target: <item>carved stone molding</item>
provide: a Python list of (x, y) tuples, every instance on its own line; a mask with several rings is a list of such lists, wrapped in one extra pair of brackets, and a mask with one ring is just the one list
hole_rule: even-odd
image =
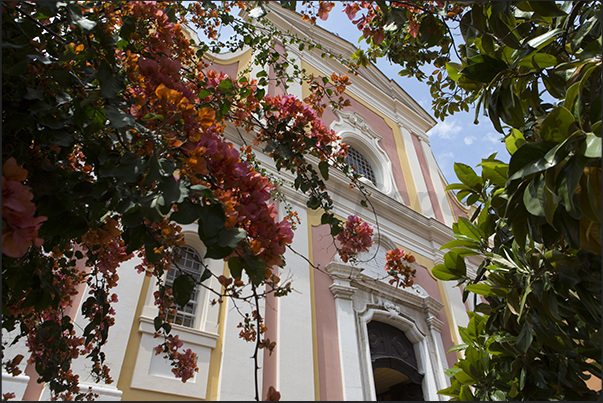
[(378, 145), (383, 136), (377, 132), (367, 123), (365, 118), (357, 112), (345, 112), (337, 110), (335, 113), (339, 120), (332, 123), (329, 127), (341, 135), (343, 142), (348, 143), (360, 152), (370, 163), (374, 171), (377, 181), (376, 189), (397, 201), (403, 203), (402, 199), (396, 187), (392, 169), (392, 164), (386, 152)]
[(335, 298), (348, 299), (352, 300), (352, 297), (356, 291), (356, 288), (348, 286), (333, 283), (329, 287)]
[(441, 329), (444, 324), (444, 322), (443, 322), (434, 316), (429, 316), (426, 321), (430, 329), (430, 330), (434, 330), (441, 333)]

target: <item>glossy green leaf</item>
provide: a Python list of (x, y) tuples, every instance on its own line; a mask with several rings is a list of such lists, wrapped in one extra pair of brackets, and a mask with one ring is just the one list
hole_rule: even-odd
[(459, 233), (471, 239), (473, 239), (479, 242), (481, 239), (479, 232), (475, 225), (468, 220), (467, 218), (463, 217), (459, 217), (457, 223), (453, 224), (453, 229), (457, 228)]
[(588, 158), (601, 158), (602, 154), (602, 145), (601, 138), (593, 134), (586, 134), (586, 150), (584, 156)]
[(245, 270), (251, 281), (255, 286), (259, 285), (264, 278), (266, 271), (266, 267), (265, 263), (262, 259), (255, 256), (245, 256), (245, 261), (246, 263)]
[(482, 55), (469, 59), (469, 65), (463, 68), (460, 72), (461, 75), (471, 80), (484, 83), (490, 83), (498, 73), (504, 70), (508, 67), (507, 63), (501, 60), (493, 58), (487, 55)]
[(477, 241), (466, 239), (468, 240), (460, 240), (456, 240), (450, 241), (441, 246), (440, 249), (441, 250), (452, 248), (463, 247), (478, 249), (480, 245), (481, 244)]
[(321, 161), (318, 165), (320, 172), (322, 176), (325, 180), (328, 180), (329, 178), (329, 165), (327, 161)]
[(552, 67), (558, 64), (557, 59), (554, 55), (543, 53), (535, 53), (524, 57), (518, 62), (517, 66), (520, 66), (532, 68), (539, 70)]
[(199, 208), (199, 228), (198, 230), (200, 238), (207, 243), (216, 243), (212, 238), (216, 237), (224, 227), (225, 221), (225, 215), (222, 206), (218, 204), (211, 205), (201, 205)]
[(228, 265), (232, 278), (239, 278), (241, 277), (244, 266), (241, 260), (238, 256), (233, 256), (228, 259)]
[(462, 183), (467, 185), (473, 188), (480, 188), (482, 184), (481, 179), (475, 172), (471, 167), (466, 164), (462, 163), (454, 163), (454, 170), (458, 178)]
[(517, 338), (516, 345), (523, 353), (527, 352), (530, 347), (532, 343), (533, 337), (533, 333), (532, 326), (529, 322), (525, 322), (523, 325), (521, 330)]
[(457, 274), (454, 273), (443, 264), (439, 264), (435, 266), (434, 266), (432, 270), (432, 273), (434, 277), (440, 280), (447, 281), (459, 279), (461, 276)]
[(190, 275), (183, 273), (178, 276), (174, 281), (172, 285), (172, 290), (175, 303), (182, 307), (186, 306), (190, 299), (194, 290), (196, 283), (194, 279)]
[(492, 296), (505, 297), (508, 293), (508, 289), (502, 288), (493, 287), (486, 284), (469, 284), (465, 289), (476, 294), (487, 296)]
[(450, 78), (455, 81), (458, 81), (458, 79), (461, 75), (460, 70), (462, 69), (462, 65), (458, 63), (451, 62), (447, 62), (446, 65), (446, 70)]
[(537, 177), (528, 184), (523, 193), (523, 202), (526, 209), (530, 214), (540, 217), (545, 217), (544, 204), (544, 193), (543, 184), (541, 180)]
[(542, 1), (528, 1), (533, 10), (538, 14), (544, 17), (553, 17), (564, 16), (567, 14), (561, 10), (557, 5), (555, 1)]
[(549, 141), (560, 142), (566, 139), (570, 135), (569, 130), (570, 126), (574, 121), (574, 116), (568, 109), (563, 106), (558, 106), (550, 112), (541, 125), (540, 130), (541, 135), (544, 141)]
[(520, 131), (516, 129), (512, 129), (510, 134), (505, 138), (505, 144), (509, 154), (513, 155), (518, 149), (526, 143), (526, 141), (523, 135)]
[(74, 4), (68, 4), (67, 9), (69, 18), (72, 22), (78, 26), (87, 34), (93, 30), (97, 24), (96, 22), (86, 18), (82, 16), (81, 9), (80, 5)]
[(177, 210), (170, 215), (170, 219), (180, 224), (186, 225), (192, 223), (199, 218), (199, 204), (194, 204), (188, 200), (185, 200), (177, 205)]

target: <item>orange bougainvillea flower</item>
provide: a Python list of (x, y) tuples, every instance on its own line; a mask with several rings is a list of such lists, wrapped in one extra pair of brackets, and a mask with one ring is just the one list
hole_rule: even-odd
[(5, 179), (13, 181), (21, 182), (26, 180), (28, 174), (27, 170), (18, 166), (15, 158), (11, 157), (3, 164), (3, 168), (2, 175)]
[(215, 123), (215, 112), (212, 108), (208, 107), (203, 107), (198, 113), (198, 120), (203, 128), (204, 129), (206, 129)]
[(155, 93), (159, 99), (163, 101), (168, 103), (172, 103), (176, 104), (182, 99), (183, 95), (181, 92), (171, 89), (167, 87), (162, 83), (156, 88)]

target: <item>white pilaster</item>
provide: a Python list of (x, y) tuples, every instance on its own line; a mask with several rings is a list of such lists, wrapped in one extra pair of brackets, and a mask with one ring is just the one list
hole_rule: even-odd
[[(278, 353), (278, 379), (279, 385), (274, 387), (281, 393), (282, 400), (315, 400), (314, 381), (314, 374), (312, 310), (310, 270), (313, 270), (302, 256), (309, 256), (309, 235), (306, 227), (308, 218), (306, 209), (300, 205), (293, 205), (302, 223), (296, 232), (291, 246), (298, 254), (287, 250), (285, 257), (287, 265), (280, 275), (281, 282), (286, 283), (290, 278), (293, 291), (279, 300), (278, 313), (278, 320), (279, 324), (277, 345)], [(280, 217), (284, 216), (286, 212), (281, 204), (280, 209)]]
[(358, 339), (356, 325), (356, 316), (353, 305), (352, 297), (357, 290), (350, 285), (351, 278), (355, 278), (360, 272), (360, 268), (335, 263), (331, 263), (326, 268), (333, 279), (333, 284), (329, 287), (335, 298), (339, 348), (340, 352), (341, 368), (343, 391), (343, 400), (359, 401), (364, 399), (362, 387), (362, 378)]
[(427, 163), (434, 189), (435, 189), (437, 199), (441, 209), (446, 225), (451, 226), (454, 222), (454, 216), (451, 210), (440, 176), (440, 172), (438, 168), (437, 163), (430, 147), (429, 142), (426, 138), (420, 140)]

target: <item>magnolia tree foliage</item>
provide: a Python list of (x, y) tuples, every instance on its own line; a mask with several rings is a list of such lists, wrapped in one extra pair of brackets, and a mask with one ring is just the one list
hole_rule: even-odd
[[(464, 355), (448, 372), (452, 385), (439, 393), (461, 400), (589, 400), (601, 395), (585, 386), (591, 374), (601, 379), (601, 34), (601, 2), (514, 1), (510, 2), (371, 2), (359, 1), (345, 3), (344, 10), (361, 32), (370, 49), (356, 52), (356, 62), (362, 65), (382, 56), (401, 66), (400, 74), (427, 81), (432, 93), (434, 114), (441, 118), (473, 105), (488, 117), (504, 140), (511, 159), (507, 165), (492, 155), (481, 162), (481, 175), (465, 164), (455, 163), (455, 171), (461, 183), (449, 185), (459, 200), (476, 207), (471, 218), (461, 218), (453, 225), (455, 240), (444, 245), (444, 262), (434, 267), (433, 274), (441, 280), (457, 280), (465, 299), (474, 292), (475, 309), (467, 326), (459, 329), (464, 343), (454, 348)], [(332, 2), (319, 2), (304, 10), (305, 19), (328, 18)], [(478, 255), (482, 260), (475, 277), (468, 275), (464, 258)], [(429, 65), (436, 69), (429, 75), (422, 71)], [(457, 28), (461, 38), (452, 33)]]
[[(362, 192), (359, 176), (345, 163), (346, 145), (319, 120), (325, 108), (349, 105), (342, 95), (350, 81), (347, 76), (314, 77), (295, 66), (288, 76), (289, 57), (274, 50), (275, 41), (307, 45), (299, 39), (277, 32), (266, 20), (262, 26), (233, 17), (231, 7), (247, 8), (246, 2), (2, 2), (3, 183), (2, 192), (2, 328), (18, 336), (5, 344), (25, 339), (31, 355), (27, 359), (56, 399), (91, 398), (91, 394), (80, 391), (70, 363), (78, 356), (88, 357), (94, 381), (112, 382), (103, 351), (114, 321), (119, 264), (136, 256), (141, 260), (136, 269), (154, 280), (159, 289), (154, 296), (158, 311), (154, 327), (163, 342), (155, 350), (170, 359), (174, 374), (184, 382), (197, 372), (196, 357), (173, 333), (168, 314), (189, 301), (193, 288), (213, 275), (207, 268), (198, 281), (179, 269), (175, 250), (184, 243), (180, 225), (198, 223), (198, 235), (207, 248), (206, 258), (227, 260), (232, 278), (218, 276), (223, 288), (211, 291), (220, 302), (227, 297), (249, 302), (255, 311), (240, 324), (242, 337), (255, 343), (255, 359), (259, 348), (274, 348), (274, 343), (264, 337), (266, 328), (258, 308), (258, 299), (271, 292), (281, 297), (290, 291), (290, 283), (281, 284), (277, 268), (284, 265), (283, 255), (292, 241), (296, 212), (278, 221), (274, 200), (285, 202), (277, 190), (277, 185), (255, 159), (252, 145), (247, 143), (239, 150), (224, 138), (226, 126), (250, 133), (252, 143), (273, 158), (277, 170), (288, 170), (296, 177), (291, 186), (307, 195), (309, 209), (323, 209), (322, 223), (330, 225), (343, 256), (349, 257), (370, 247), (372, 230), (356, 216), (348, 227), (333, 214), (333, 203), (324, 186), (331, 169), (341, 169)], [(235, 78), (213, 71), (204, 57), (208, 52), (233, 51), (250, 47), (254, 50), (254, 63), (263, 68), (270, 66), (284, 89), (293, 81), (309, 86), (311, 94), (304, 101), (289, 95), (271, 96), (264, 90), (269, 82), (265, 69), (252, 79), (249, 68)], [(85, 288), (80, 311), (89, 323), (79, 332), (67, 312)], [(205, 33), (209, 41), (195, 44), (185, 34), (184, 22)], [(3, 367), (16, 376), (23, 356), (4, 357)], [(230, 25), (236, 34), (225, 43), (215, 35), (220, 25)], [(164, 282), (164, 274), (174, 266), (179, 272), (170, 288)], [(397, 273), (410, 273), (399, 259), (391, 264)], [(278, 399), (278, 392), (271, 388), (270, 398)], [(364, 236), (359, 241), (353, 236), (361, 231)]]

